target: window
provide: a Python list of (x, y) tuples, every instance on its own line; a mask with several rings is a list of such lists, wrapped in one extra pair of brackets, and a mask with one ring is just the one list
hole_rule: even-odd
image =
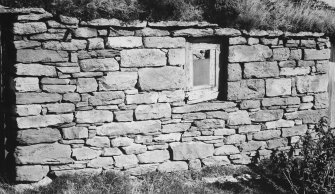
[(187, 89), (188, 103), (194, 103), (207, 100), (216, 99), (218, 95), (219, 69), (220, 48), (220, 44), (210, 43), (195, 43), (189, 42), (187, 44), (186, 61), (186, 65), (185, 67), (187, 75)]

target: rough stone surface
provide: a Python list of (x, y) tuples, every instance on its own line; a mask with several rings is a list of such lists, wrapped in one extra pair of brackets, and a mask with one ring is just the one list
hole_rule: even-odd
[(264, 97), (265, 93), (265, 84), (264, 80), (254, 79), (250, 79), (252, 80), (244, 80), (237, 82), (228, 82), (228, 92), (227, 96), (228, 100), (236, 100), (259, 98)]
[(86, 142), (86, 145), (94, 147), (110, 147), (110, 141), (108, 137), (101, 137), (97, 136), (95, 137), (94, 137), (90, 139), (89, 138)]
[(62, 128), (62, 132), (64, 140), (65, 139), (81, 139), (88, 138), (88, 129), (85, 127), (71, 127), (69, 128)]
[(40, 93), (16, 93), (16, 103), (19, 104), (37, 104), (42, 103), (57, 102), (61, 100), (62, 98), (62, 96), (58, 94)]
[(137, 134), (145, 133), (156, 132), (161, 129), (161, 122), (159, 121), (138, 121), (136, 122), (113, 123), (107, 124), (97, 127), (97, 134), (100, 135), (112, 136), (117, 135)]
[(304, 135), (307, 131), (307, 126), (305, 125), (300, 125), (302, 126), (297, 126), (290, 128), (283, 128), (282, 131), (282, 137), (287, 137), (300, 135)]
[(141, 47), (143, 45), (142, 42), (142, 38), (140, 37), (130, 37), (127, 36), (123, 37), (108, 37), (107, 43), (106, 46), (108, 48), (132, 48)]
[(168, 151), (166, 150), (155, 150), (153, 151), (148, 151), (142, 154), (137, 155), (137, 157), (140, 163), (145, 163), (143, 164), (152, 163), (156, 163), (163, 162), (170, 159), (170, 155)]
[(259, 78), (274, 77), (278, 77), (279, 75), (279, 68), (277, 62), (258, 62), (256, 63), (246, 63), (244, 66), (244, 77), (247, 78)]
[(63, 51), (42, 50), (37, 50), (25, 49), (23, 50), (18, 50), (16, 54), (16, 58), (17, 62), (26, 63), (46, 62), (66, 62), (68, 59), (68, 53)]
[(101, 151), (100, 151), (86, 147), (81, 147), (83, 148), (76, 148), (72, 150), (72, 157), (73, 157), (77, 160), (87, 160), (96, 158), (101, 155)]
[(47, 27), (45, 23), (41, 22), (30, 22), (28, 23), (14, 23), (14, 25), (13, 30), (14, 34), (21, 35), (28, 35), (33, 34), (42, 33), (47, 31)]
[(17, 114), (15, 115), (22, 116), (33, 116), (38, 115), (40, 114), (42, 109), (41, 105), (16, 105), (14, 109), (16, 109), (13, 111)]
[(330, 50), (328, 49), (319, 50), (313, 49), (304, 49), (304, 60), (328, 60), (330, 57)]
[(168, 56), (168, 64), (174, 66), (180, 66), (184, 65), (186, 61), (185, 60), (185, 56), (186, 54), (185, 49), (169, 49)]
[(254, 134), (253, 137), (254, 140), (260, 141), (272, 139), (280, 137), (281, 133), (281, 131), (279, 130), (264, 130), (266, 131), (261, 131)]
[(122, 149), (127, 155), (134, 154), (139, 154), (143, 153), (147, 151), (147, 147), (144, 145), (136, 144), (132, 144), (132, 145), (125, 147), (122, 148)]
[(214, 151), (214, 147), (212, 145), (198, 142), (193, 142), (189, 143), (171, 143), (170, 146), (172, 150), (172, 159), (175, 160), (188, 160), (192, 159), (205, 158), (213, 155)]
[(16, 175), (15, 180), (19, 182), (36, 182), (41, 180), (46, 176), (49, 171), (49, 167), (47, 166), (35, 165), (33, 166), (17, 166), (15, 171), (16, 173)]
[(41, 116), (43, 115), (38, 116), (20, 117), (16, 118), (17, 127), (20, 129), (31, 128), (39, 128), (43, 127), (54, 126), (66, 123), (69, 123), (73, 121), (73, 114), (61, 114), (59, 115), (47, 115)]
[(239, 111), (235, 112), (229, 113), (228, 118), (228, 125), (246, 125), (251, 124), (251, 119), (250, 121), (249, 115), (247, 111)]
[(15, 70), (17, 75), (26, 76), (49, 76), (54, 77), (57, 75), (55, 67), (45, 65), (35, 64), (16, 64), (15, 66)]
[(112, 122), (113, 120), (113, 113), (109, 111), (97, 110), (93, 110), (91, 111), (80, 111), (76, 112), (75, 117), (76, 115), (76, 121), (79, 123), (97, 123)]
[(157, 103), (158, 99), (158, 93), (154, 92), (150, 92), (152, 93), (144, 93), (132, 95), (127, 95), (126, 98), (126, 104), (150, 104)]
[(244, 45), (239, 45), (237, 46), (233, 46), (229, 47), (229, 62), (235, 63), (236, 62), (249, 62), (260, 61), (264, 61), (272, 56), (272, 51), (269, 47), (261, 45), (248, 46)]
[(240, 152), (238, 148), (232, 145), (225, 145), (216, 149), (215, 150), (214, 155), (220, 155), (224, 156), (229, 155), (239, 154)]
[(46, 128), (42, 128), (44, 129), (35, 129), (21, 130), (17, 132), (17, 136), (16, 138), (17, 142), (21, 145), (28, 145), (44, 143), (53, 143), (61, 139), (61, 135), (58, 129)]
[(168, 172), (181, 171), (188, 170), (188, 165), (187, 163), (182, 161), (178, 161), (174, 162), (169, 161), (164, 163), (163, 163), (158, 166), (158, 171), (161, 172)]
[(87, 165), (88, 167), (93, 168), (112, 168), (114, 163), (114, 159), (111, 157), (100, 157), (96, 158), (90, 161)]
[[(185, 85), (185, 75), (183, 69), (178, 67), (163, 67), (161, 68), (147, 68), (139, 70), (139, 86), (142, 90), (146, 91), (157, 90), (167, 90), (183, 88)], [(168, 75), (170, 76), (165, 76)]]
[(291, 87), (292, 87), (291, 83), (291, 79), (267, 79), (266, 82), (266, 95), (271, 97), (276, 96), (290, 95), (291, 93)]
[(328, 81), (328, 76), (326, 75), (315, 75), (313, 76), (298, 76), (297, 79), (297, 89), (299, 93), (318, 92), (325, 92), (327, 91)]
[(104, 77), (100, 79), (99, 84), (99, 89), (103, 91), (114, 90), (119, 90), (134, 89), (137, 82), (138, 74), (135, 72), (117, 72), (119, 73), (110, 72)]
[(257, 122), (262, 122), (278, 120), (282, 118), (283, 116), (283, 110), (262, 110), (250, 115), (251, 120)]
[(81, 68), (81, 70), (85, 72), (100, 71), (115, 71), (119, 70), (119, 64), (115, 59), (111, 58), (107, 58), (105, 59), (93, 59), (81, 60), (79, 64)]
[(223, 110), (235, 107), (236, 105), (235, 103), (231, 102), (215, 102), (211, 103), (201, 103), (193, 105), (188, 105), (180, 107), (177, 107), (173, 108), (172, 112), (175, 113), (186, 113), (195, 112), (208, 111), (212, 111)]
[(16, 91), (21, 92), (31, 92), (38, 91), (40, 90), (39, 85), (39, 79), (37, 78), (26, 78), (18, 77), (13, 80), (13, 86)]
[(122, 50), (121, 53), (121, 67), (150, 67), (165, 66), (167, 63), (167, 59), (166, 54), (162, 51), (158, 49), (132, 49), (130, 50)]
[(175, 38), (167, 37), (146, 37), (143, 39), (144, 45), (145, 47), (152, 48), (176, 48), (185, 47), (186, 43), (186, 40), (183, 38), (179, 37)]
[(78, 78), (77, 81), (77, 92), (80, 93), (94, 92), (97, 91), (98, 85), (95, 79), (93, 78)]
[(143, 105), (139, 105), (135, 110), (135, 116), (137, 120), (146, 120), (155, 119), (166, 118), (170, 118), (171, 116), (171, 108), (169, 104), (166, 103), (164, 104)]
[(71, 157), (71, 147), (68, 145), (64, 145), (55, 143), (53, 144), (42, 144), (26, 146), (17, 146), (14, 153), (16, 164), (22, 164), (20, 165), (29, 164), (63, 164), (70, 163), (72, 162)]
[(119, 168), (126, 169), (130, 168), (135, 167), (137, 166), (139, 161), (135, 155), (121, 155), (119, 156), (114, 156), (115, 164), (115, 166)]

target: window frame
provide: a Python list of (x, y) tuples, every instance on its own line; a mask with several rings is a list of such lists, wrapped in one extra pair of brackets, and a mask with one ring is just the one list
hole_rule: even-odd
[[(185, 68), (187, 80), (186, 88), (185, 89), (188, 100), (188, 104), (211, 100), (218, 98), (219, 90), (219, 85), (220, 65), (221, 45), (219, 41), (204, 39), (197, 39), (194, 41), (188, 41), (186, 44), (186, 63)], [(210, 50), (210, 85), (194, 86), (193, 81), (194, 77), (193, 66), (194, 68), (193, 59), (193, 52), (196, 50)], [(215, 55), (212, 58), (212, 52)]]

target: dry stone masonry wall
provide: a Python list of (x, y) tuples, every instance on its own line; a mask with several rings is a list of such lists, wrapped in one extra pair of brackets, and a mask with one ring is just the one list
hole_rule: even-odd
[[(327, 86), (328, 80), (327, 76), (330, 42), (322, 33), (285, 33), (278, 31), (241, 31), (234, 29), (220, 28), (212, 24), (197, 22), (138, 22), (126, 23), (113, 19), (99, 19), (87, 22), (80, 22), (76, 19), (62, 16), (56, 19), (49, 13), (35, 13), (27, 15), (18, 15), (13, 28), (16, 59), (12, 73), (12, 89), (15, 94), (15, 103), (12, 109), (13, 124), (10, 130), (17, 131), (14, 155), (16, 166), (16, 182), (37, 182), (47, 176), (80, 173), (92, 174), (110, 170), (126, 171), (133, 176), (156, 170), (165, 172), (199, 169), (204, 166), (234, 164), (249, 164), (254, 156), (267, 157), (275, 150), (287, 150), (308, 130), (312, 128), (319, 119), (327, 114), (328, 101)], [(186, 42), (191, 38), (220, 38), (222, 46), (228, 55), (221, 62), (221, 71), (225, 76), (225, 101), (214, 100), (192, 104), (185, 104), (185, 60)]]

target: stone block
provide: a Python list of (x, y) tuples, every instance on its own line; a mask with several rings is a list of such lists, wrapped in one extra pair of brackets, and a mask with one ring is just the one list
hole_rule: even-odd
[(201, 29), (189, 28), (187, 29), (183, 29), (172, 32), (173, 36), (178, 37), (176, 36), (187, 37), (202, 37), (213, 36), (214, 34), (214, 30), (212, 29), (207, 28), (205, 29)]
[[(97, 106), (106, 105), (115, 104), (115, 102), (122, 101), (119, 103), (123, 103), (125, 96), (124, 92), (120, 91), (110, 91), (106, 92), (93, 92), (93, 96), (89, 96), (88, 101), (90, 105)], [(118, 102), (117, 104), (119, 104)]]
[(36, 64), (15, 64), (15, 71), (16, 75), (21, 76), (46, 76), (55, 77), (57, 76), (56, 69), (55, 67), (51, 66)]
[(123, 90), (134, 89), (137, 82), (138, 76), (137, 72), (110, 72), (104, 77), (100, 79), (99, 80), (99, 88), (101, 91), (116, 90)]
[(88, 138), (88, 129), (85, 127), (72, 127), (68, 128), (62, 128), (63, 139), (70, 139), (68, 140), (75, 139), (83, 139)]
[(279, 119), (281, 120), (269, 122), (265, 123), (265, 126), (268, 128), (266, 129), (271, 129), (282, 128), (293, 127), (295, 124), (295, 122), (291, 120), (287, 120)]
[(315, 103), (314, 108), (319, 109), (324, 108), (328, 108), (329, 106), (329, 104), (328, 93), (319, 93), (321, 94), (316, 94), (315, 97)]
[(138, 166), (138, 163), (139, 161), (135, 155), (121, 155), (119, 156), (114, 156), (115, 164), (115, 166), (119, 168), (126, 169), (132, 168)]
[(75, 111), (75, 105), (71, 103), (59, 103), (55, 104), (48, 104), (44, 106), (47, 108), (47, 109), (49, 113), (70, 113)]
[(70, 79), (65, 79), (51, 78), (45, 77), (41, 79), (41, 84), (50, 85), (68, 85), (70, 83)]
[(88, 39), (88, 46), (89, 44), (88, 48), (89, 50), (93, 50), (104, 49), (104, 40), (101, 38), (91, 38), (93, 39)]
[(288, 141), (287, 138), (282, 138), (278, 139), (270, 140), (266, 142), (267, 144), (267, 148), (270, 149), (274, 149), (282, 147), (286, 147), (288, 145)]
[(328, 76), (326, 75), (314, 75), (312, 76), (298, 76), (296, 86), (297, 84), (297, 91), (300, 93), (310, 93), (321, 92), (325, 92), (327, 91), (328, 81)]
[(264, 61), (267, 59), (272, 57), (272, 51), (269, 47), (262, 45), (255, 45), (251, 46), (243, 45), (238, 45), (236, 46), (230, 46), (229, 49), (229, 55), (228, 59), (230, 63), (243, 62), (251, 62)]
[(50, 62), (67, 62), (68, 60), (68, 53), (64, 51), (43, 50), (37, 50), (25, 49), (23, 50), (17, 50), (16, 55), (16, 61), (22, 63), (32, 63), (41, 62), (45, 63)]
[(255, 109), (260, 108), (260, 101), (258, 100), (243, 100), (240, 104), (240, 108), (243, 109)]
[(211, 112), (206, 112), (206, 115), (207, 119), (217, 119), (228, 120), (229, 115), (228, 114), (227, 112), (219, 111), (215, 111)]
[(266, 131), (261, 131), (254, 134), (253, 135), (253, 139), (257, 141), (261, 141), (268, 140), (272, 139), (279, 138), (281, 134), (281, 131), (279, 130), (264, 130)]
[(169, 133), (184, 132), (188, 130), (191, 126), (191, 124), (189, 123), (178, 123), (176, 124), (171, 124), (163, 125), (161, 132), (164, 133)]
[(304, 51), (303, 56), (304, 60), (329, 60), (330, 56), (330, 49), (317, 50), (315, 49), (304, 49)]
[(235, 129), (229, 129), (223, 128), (225, 129), (217, 129), (214, 131), (214, 135), (217, 136), (227, 136), (232, 135), (236, 133)]
[(228, 121), (227, 124), (230, 125), (246, 125), (251, 124), (251, 119), (250, 121), (249, 115), (247, 111), (236, 111), (238, 112), (233, 112), (229, 113), (228, 117)]
[(80, 93), (84, 93), (93, 92), (97, 91), (98, 86), (97, 81), (93, 78), (78, 78), (77, 81), (77, 92)]
[(171, 143), (170, 145), (172, 152), (172, 156), (173, 160), (188, 160), (192, 159), (205, 158), (211, 156), (213, 156), (214, 150), (214, 148), (212, 144), (207, 144), (199, 142), (181, 143), (176, 143)]
[(302, 50), (300, 49), (291, 49), (290, 55), (289, 59), (292, 60), (301, 60), (302, 58)]
[(227, 96), (228, 100), (238, 100), (249, 99), (260, 98), (264, 97), (265, 93), (265, 84), (264, 80), (256, 79), (251, 79), (249, 80), (244, 80), (236, 82), (228, 82), (228, 92)]
[(153, 67), (164, 66), (167, 64), (167, 60), (166, 53), (158, 49), (133, 49), (129, 50), (122, 50), (121, 53), (121, 67)]
[(142, 37), (137, 37), (125, 36), (123, 37), (108, 37), (106, 45), (107, 48), (135, 48), (143, 46), (142, 39)]
[(194, 112), (211, 111), (215, 111), (228, 109), (236, 107), (236, 104), (232, 102), (213, 102), (209, 103), (200, 103), (192, 105), (187, 105), (179, 107), (174, 107), (172, 111), (173, 113), (180, 114)]
[(301, 119), (302, 120), (304, 124), (309, 123), (318, 123), (319, 121), (322, 117), (326, 117), (328, 116), (328, 112), (327, 109), (320, 109), (316, 110), (312, 110), (298, 111), (297, 114), (297, 118)]
[(91, 59), (81, 60), (79, 63), (80, 66), (82, 71), (86, 72), (103, 71), (118, 71), (119, 69), (119, 63), (113, 58), (107, 58), (103, 59)]
[(231, 135), (225, 138), (224, 141), (225, 144), (240, 144), (246, 141), (246, 137), (247, 136), (238, 134), (235, 134)]
[(143, 164), (152, 163), (158, 163), (163, 162), (170, 159), (170, 156), (169, 151), (165, 150), (156, 150), (152, 151), (148, 151), (142, 154), (137, 155), (137, 157), (139, 161), (139, 163), (145, 163)]
[(159, 92), (158, 102), (162, 103), (167, 102), (179, 102), (184, 100), (185, 98), (185, 92), (182, 90), (176, 90), (174, 91), (165, 91)]
[(205, 120), (196, 121), (195, 120), (194, 125), (200, 129), (198, 130), (213, 129), (220, 128), (224, 128), (225, 124), (225, 121), (224, 120), (212, 119), (207, 119)]
[(206, 119), (206, 115), (207, 114), (203, 113), (199, 112), (201, 113), (191, 113), (183, 114), (182, 119), (183, 120), (199, 120)]
[(17, 134), (16, 141), (17, 141), (19, 145), (29, 145), (43, 143), (53, 143), (61, 139), (61, 135), (58, 129), (47, 128), (43, 128), (41, 129), (35, 129), (21, 130), (17, 132)]
[(241, 65), (238, 63), (229, 63), (228, 66), (228, 70), (227, 77), (228, 75), (227, 81), (238, 81), (242, 79), (242, 72)]
[(227, 165), (231, 163), (227, 156), (211, 156), (213, 157), (209, 157), (202, 160), (202, 162), (204, 165), (205, 166), (222, 166)]
[(77, 93), (68, 93), (63, 95), (63, 100), (67, 102), (79, 102), (81, 99), (79, 94)]
[(251, 114), (250, 117), (252, 121), (257, 122), (262, 122), (273, 121), (277, 120), (282, 119), (283, 115), (283, 110), (262, 110)]
[(40, 47), (41, 45), (41, 43), (37, 41), (32, 41), (20, 40), (18, 41), (14, 41), (14, 44), (15, 48), (19, 50), (20, 49), (24, 49), (31, 48)]
[(168, 90), (184, 88), (185, 86), (185, 73), (183, 69), (178, 67), (164, 67), (160, 68), (144, 68), (139, 70), (139, 86), (143, 91), (160, 90)]
[(294, 68), (281, 68), (280, 73), (281, 76), (292, 76), (305, 75), (309, 74), (311, 70), (310, 71), (310, 67), (298, 67)]
[(169, 49), (168, 54), (168, 64), (172, 66), (181, 66), (185, 65), (186, 56), (186, 52), (185, 49)]
[(78, 29), (74, 30), (74, 33), (73, 33), (75, 37), (80, 38), (87, 38), (96, 37), (98, 35), (97, 30), (97, 29), (85, 27), (80, 27), (82, 28), (76, 28)]
[(151, 172), (155, 172), (157, 169), (157, 164), (143, 164), (145, 165), (140, 165), (137, 167), (129, 169), (125, 172), (129, 173), (131, 175), (135, 176), (144, 175)]
[(126, 137), (118, 137), (111, 140), (111, 145), (114, 147), (123, 147), (132, 145), (134, 143), (134, 139), (133, 139)]
[(290, 49), (288, 48), (275, 48), (277, 49), (273, 49), (273, 60), (279, 61), (283, 61), (287, 60), (290, 56)]
[(26, 146), (17, 146), (14, 153), (16, 164), (24, 165), (29, 164), (63, 164), (72, 163), (71, 154), (71, 149), (70, 145), (64, 145), (56, 143), (52, 144), (41, 144)]
[(15, 93), (16, 103), (19, 104), (35, 104), (48, 103), (57, 102), (61, 100), (62, 100), (62, 95), (58, 94), (42, 93)]
[(128, 110), (130, 111), (116, 111), (114, 112), (115, 116), (115, 120), (119, 122), (132, 121), (133, 121), (134, 117), (134, 111), (132, 110)]
[(159, 143), (164, 142), (164, 143), (171, 142), (179, 142), (181, 139), (181, 133), (170, 133), (168, 134), (163, 134), (156, 137), (154, 139), (155, 142), (161, 142)]
[(261, 130), (261, 125), (245, 125), (238, 128), (238, 133), (241, 134), (253, 133), (258, 132)]
[(257, 62), (253, 63), (245, 63), (244, 66), (244, 78), (261, 78), (274, 77), (278, 77), (279, 75), (279, 68), (277, 62)]
[(167, 118), (171, 118), (171, 108), (169, 104), (167, 103), (163, 103), (165, 104), (161, 104), (143, 105), (139, 105), (135, 110), (135, 118), (138, 120), (147, 120), (154, 119)]
[(31, 92), (38, 91), (40, 90), (39, 85), (39, 79), (37, 78), (28, 78), (18, 77), (13, 80), (13, 86), (15, 90), (15, 91), (22, 92)]
[(42, 33), (47, 31), (47, 27), (45, 23), (41, 22), (29, 22), (27, 23), (14, 23), (13, 29), (13, 33), (17, 35), (28, 35)]
[(147, 151), (147, 147), (145, 145), (137, 144), (132, 144), (132, 145), (125, 147), (120, 148), (123, 150), (125, 154), (129, 155), (134, 154), (141, 154)]
[(104, 148), (103, 151), (102, 156), (106, 157), (111, 156), (117, 156), (122, 155), (122, 153), (120, 149), (116, 148)]
[(299, 105), (300, 103), (300, 99), (299, 97), (295, 97), (281, 98), (278, 97), (274, 98), (264, 98), (262, 101), (262, 105), (266, 107), (271, 106), (278, 106), (295, 105)]
[(111, 157), (100, 157), (96, 158), (90, 161), (87, 165), (87, 167), (92, 168), (112, 168), (114, 163), (114, 159)]
[(218, 28), (216, 29), (215, 30), (215, 35), (222, 36), (237, 36), (241, 35), (241, 32), (238, 30), (231, 28)]
[(239, 154), (240, 152), (238, 148), (232, 145), (225, 145), (221, 147), (215, 149), (214, 155), (218, 155), (225, 156), (230, 155)]
[(161, 128), (161, 122), (159, 121), (138, 121), (136, 122), (129, 122), (113, 123), (107, 124), (97, 127), (97, 133), (98, 135), (111, 136), (125, 135), (132, 134), (142, 134), (158, 132)]
[(247, 44), (247, 39), (243, 37), (232, 37), (230, 38), (229, 39), (229, 45), (240, 45)]
[(100, 148), (106, 147), (110, 147), (110, 141), (108, 137), (104, 137), (96, 136), (92, 138), (86, 140), (86, 145), (94, 147), (102, 147)]
[(200, 170), (201, 168), (201, 161), (199, 159), (195, 159), (193, 160), (189, 160), (189, 169), (194, 171), (195, 170)]
[(177, 48), (184, 47), (186, 46), (186, 42), (185, 38), (179, 37), (174, 38), (172, 37), (144, 37), (143, 39), (144, 45), (145, 47), (150, 48)]
[(82, 147), (80, 148), (74, 148), (72, 151), (72, 158), (73, 156), (76, 160), (80, 161), (84, 160), (88, 160), (96, 158), (100, 156), (102, 151), (93, 149), (86, 147)]
[(241, 149), (243, 152), (247, 152), (254, 151), (266, 148), (267, 145), (266, 142), (262, 141), (248, 141), (250, 142), (246, 142), (241, 145)]
[(35, 116), (21, 117), (17, 117), (16, 120), (17, 126), (19, 129), (34, 128), (39, 128), (51, 126), (55, 126), (67, 123), (71, 123), (73, 120), (73, 114), (61, 114), (57, 115), (45, 115)]
[(38, 115), (40, 114), (42, 109), (41, 105), (16, 105), (13, 110), (17, 116), (33, 116)]
[(178, 161), (174, 162), (169, 161), (164, 163), (163, 163), (158, 166), (157, 170), (160, 172), (168, 172), (183, 171), (188, 170), (188, 164), (186, 162), (182, 161)]
[(132, 95), (127, 95), (126, 98), (126, 104), (150, 104), (157, 103), (158, 99), (158, 93), (156, 92), (151, 92), (149, 93), (143, 93)]
[(42, 90), (49, 93), (58, 93), (63, 94), (73, 92), (76, 90), (76, 86), (74, 85), (42, 85)]
[(49, 173), (49, 168), (48, 166), (34, 165), (32, 166), (16, 166), (15, 173), (15, 181), (22, 182), (36, 182), (42, 180), (45, 176), (46, 178), (48, 171)]
[(111, 111), (99, 110), (93, 110), (89, 111), (77, 111), (75, 115), (77, 124), (78, 123), (98, 123), (113, 122), (113, 114)]
[(271, 97), (276, 96), (292, 95), (291, 94), (291, 87), (292, 89), (291, 79), (287, 79), (281, 78), (283, 79), (267, 79), (266, 82), (266, 95)]
[(165, 30), (150, 28), (143, 28), (145, 29), (137, 30), (135, 33), (136, 36), (152, 37), (157, 36), (155, 37), (159, 36), (158, 37), (164, 36), (168, 36), (170, 35), (169, 31)]
[(304, 135), (307, 131), (307, 125), (299, 125), (301, 126), (297, 126), (289, 128), (283, 128), (282, 131), (282, 137), (298, 136)]

